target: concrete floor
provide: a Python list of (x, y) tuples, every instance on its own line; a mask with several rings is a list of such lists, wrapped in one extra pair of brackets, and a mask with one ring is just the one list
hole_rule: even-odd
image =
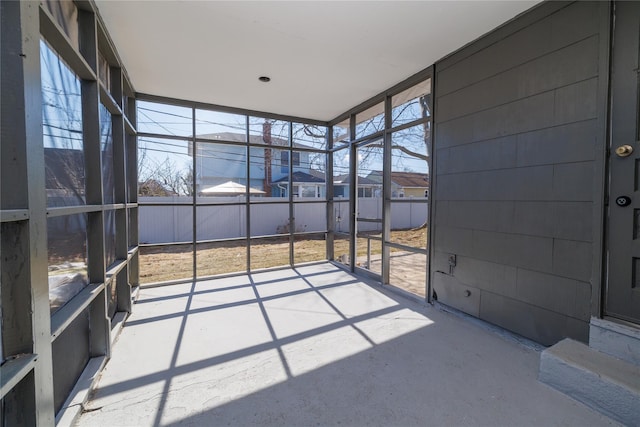
[(94, 393), (77, 425), (82, 426), (153, 426), (342, 425), (346, 426), (475, 425), (598, 426), (616, 423), (537, 381), (539, 350), (472, 320), (429, 306), (424, 306), (369, 284), (325, 262), (312, 266), (188, 284), (143, 289)]

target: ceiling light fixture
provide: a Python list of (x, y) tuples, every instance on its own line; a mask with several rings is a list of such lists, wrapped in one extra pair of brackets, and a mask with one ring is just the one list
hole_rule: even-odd
[(266, 76), (261, 76), (260, 78), (259, 76), (259, 81), (263, 82), (267, 83), (265, 82), (270, 82), (271, 80), (271, 78)]

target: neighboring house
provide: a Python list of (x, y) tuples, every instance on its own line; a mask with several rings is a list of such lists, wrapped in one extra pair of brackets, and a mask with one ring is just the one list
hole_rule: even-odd
[[(265, 144), (264, 148), (254, 146), (250, 147), (249, 160), (249, 180), (247, 180), (246, 159), (246, 147), (241, 145), (225, 144), (215, 144), (215, 141), (244, 142), (246, 138), (244, 134), (227, 132), (197, 136), (201, 138), (211, 140), (212, 144), (202, 143), (197, 145), (196, 190), (198, 194), (205, 195), (202, 190), (230, 182), (245, 185), (249, 184), (250, 188), (261, 191), (265, 197), (288, 197), (290, 151), (279, 149), (288, 147), (288, 141), (277, 137), (271, 137), (271, 144), (266, 145), (262, 135), (250, 135), (250, 143)], [(325, 186), (324, 173), (311, 169), (313, 153), (302, 151), (293, 151), (291, 157), (293, 180), (294, 195), (300, 197), (325, 197)], [(294, 148), (311, 148), (300, 144), (294, 143)], [(319, 178), (320, 173), (323, 178)]]
[[(323, 172), (316, 171), (309, 169), (310, 173), (299, 171), (295, 171), (292, 176), (293, 197), (319, 198), (324, 198), (326, 185)], [(287, 175), (273, 182), (272, 193), (277, 197), (288, 197), (289, 176)]]
[[(195, 184), (197, 194), (203, 195), (202, 191), (231, 181), (244, 186), (248, 185), (246, 161), (247, 150), (244, 145), (197, 143), (197, 150)], [(227, 134), (215, 135), (202, 135), (198, 137), (214, 140), (218, 139), (226, 141), (244, 141), (244, 134)], [(264, 165), (257, 165), (250, 161), (251, 176), (259, 176), (260, 166), (264, 169)], [(250, 186), (262, 190), (263, 186), (263, 179), (251, 181)], [(191, 148), (188, 154), (192, 154)]]
[[(421, 198), (428, 197), (429, 179), (429, 174), (410, 172), (391, 172), (391, 198), (397, 198), (410, 197)], [(377, 183), (382, 183), (382, 171), (373, 171), (366, 177)]]
[[(367, 177), (361, 177), (359, 176), (357, 180), (358, 192), (358, 197), (370, 198), (373, 197), (380, 197), (382, 190), (382, 183), (372, 180)], [(338, 198), (342, 197), (347, 198), (349, 197), (349, 190), (350, 178), (348, 174), (334, 176), (333, 181), (334, 197)]]
[[(216, 134), (201, 135), (197, 137), (213, 141), (210, 143), (199, 143), (197, 147), (196, 192), (200, 195), (217, 195), (203, 190), (224, 184), (233, 183), (243, 186), (249, 185), (251, 191), (255, 196), (276, 197), (289, 197), (289, 162), (292, 162), (292, 185), (294, 197), (317, 198), (324, 198), (326, 194), (325, 172), (312, 168), (314, 153), (305, 151), (291, 151), (279, 149), (288, 146), (288, 140), (273, 137), (270, 144), (263, 147), (250, 146), (249, 171), (250, 179), (247, 181), (246, 154), (246, 147), (242, 145), (226, 144), (216, 144), (214, 141), (245, 142), (245, 134), (225, 132)], [(428, 174), (409, 172), (392, 172), (392, 197), (428, 197)], [(382, 197), (382, 172), (374, 171), (365, 177), (358, 177), (358, 198)], [(348, 175), (340, 175), (333, 178), (334, 198), (348, 197), (350, 180)], [(250, 135), (250, 143), (264, 144), (263, 136), (259, 135)], [(294, 144), (294, 148), (309, 148), (300, 144)]]
[(392, 197), (419, 197), (423, 198), (428, 196), (429, 178), (428, 174), (409, 172), (391, 172), (392, 190)]

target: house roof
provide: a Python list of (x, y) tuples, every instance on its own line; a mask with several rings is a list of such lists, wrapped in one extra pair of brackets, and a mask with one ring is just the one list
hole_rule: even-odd
[[(292, 174), (292, 181), (295, 183), (323, 183), (326, 181), (323, 179), (304, 172), (297, 171)], [(289, 177), (288, 175), (284, 177), (273, 182), (278, 183), (288, 182)]]
[(401, 187), (420, 187), (418, 188), (428, 187), (429, 183), (429, 178), (428, 174), (417, 173), (411, 172), (391, 172), (391, 181), (397, 185)]
[[(429, 181), (429, 176), (428, 174), (412, 172), (391, 172), (391, 179), (392, 183), (400, 187), (405, 187), (424, 188), (428, 187)], [(367, 177), (367, 178), (376, 183), (381, 184), (383, 179), (382, 175), (382, 171), (371, 171)]]
[[(350, 177), (347, 173), (342, 175), (334, 176), (334, 185), (346, 184), (350, 183)], [(358, 184), (361, 185), (381, 185), (381, 183), (377, 182), (374, 180), (370, 179), (367, 177), (360, 177), (359, 175), (358, 180)]]
[(368, 179), (373, 182), (378, 184), (382, 184), (383, 178), (382, 171), (374, 171), (376, 170), (372, 171), (367, 175), (367, 179)]
[(313, 169), (310, 169), (309, 172), (312, 176), (322, 179), (324, 182), (325, 178), (325, 173), (326, 172)]

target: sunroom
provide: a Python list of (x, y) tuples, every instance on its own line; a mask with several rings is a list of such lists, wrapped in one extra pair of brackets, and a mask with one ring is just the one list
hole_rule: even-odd
[(2, 23), (1, 281), (2, 425), (382, 425), (519, 424), (632, 425), (640, 422), (640, 328), (638, 202), (640, 7), (634, 2), (131, 2), (45, 1), (0, 2)]

